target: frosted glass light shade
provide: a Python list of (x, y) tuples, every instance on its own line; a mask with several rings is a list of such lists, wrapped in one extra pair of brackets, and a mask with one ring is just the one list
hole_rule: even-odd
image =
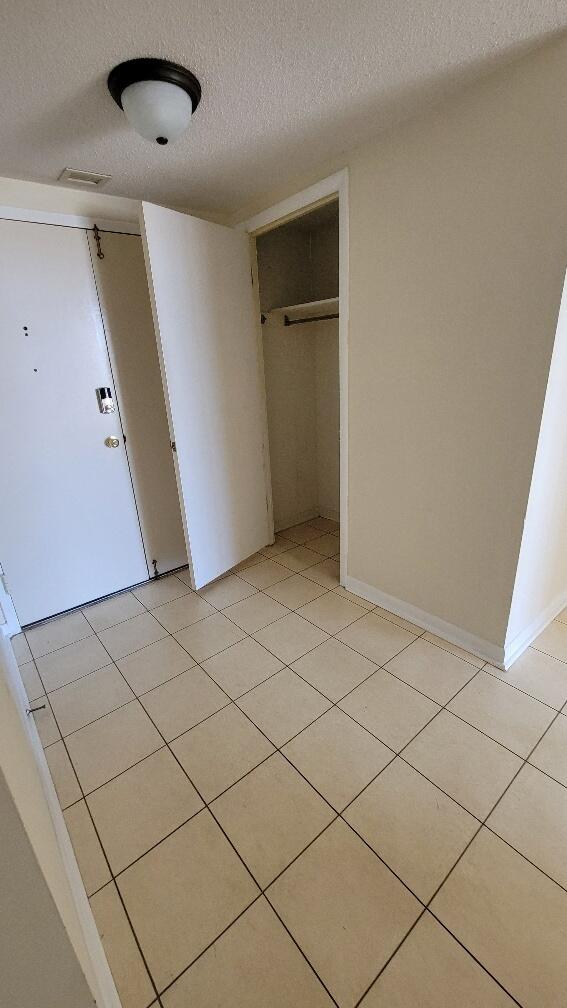
[(131, 84), (123, 90), (121, 98), (122, 107), (129, 122), (138, 133), (149, 141), (165, 144), (178, 138), (189, 125), (193, 109), (190, 96), (180, 87), (167, 81), (143, 80)]

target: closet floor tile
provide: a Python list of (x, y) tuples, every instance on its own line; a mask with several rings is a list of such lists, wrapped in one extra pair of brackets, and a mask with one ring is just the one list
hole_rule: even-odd
[(311, 524), (306, 522), (284, 529), (281, 534), (285, 538), (296, 544), (302, 545), (310, 540), (320, 537), (321, 531)]
[(278, 558), (278, 563), (286, 567), (295, 572), (299, 572), (320, 562), (320, 555), (309, 548), (302, 546), (295, 546), (295, 547), (282, 553)]

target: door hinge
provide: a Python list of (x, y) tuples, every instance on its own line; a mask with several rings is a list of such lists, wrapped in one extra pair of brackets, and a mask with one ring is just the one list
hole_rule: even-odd
[(0, 576), (0, 580), (2, 584), (5, 593), (9, 596), (11, 596), (11, 593), (8, 584), (6, 576), (3, 572)]
[(100, 233), (96, 223), (93, 228), (93, 233), (96, 245), (97, 245), (97, 257), (100, 259), (104, 259), (104, 253), (102, 252), (101, 243)]
[(174, 441), (170, 441), (170, 446), (172, 451), (175, 452), (176, 452), (176, 442)]

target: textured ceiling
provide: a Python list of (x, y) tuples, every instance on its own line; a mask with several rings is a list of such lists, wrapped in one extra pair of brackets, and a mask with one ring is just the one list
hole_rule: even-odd
[[(420, 110), (444, 93), (567, 26), (567, 0), (334, 0), (159, 0), (158, 4), (128, 0), (3, 0), (0, 18), (0, 175), (54, 182), (65, 165), (113, 175), (104, 191), (218, 214), (236, 209), (260, 193), (286, 184), (371, 137), (390, 124)], [(186, 65), (202, 80), (203, 99), (186, 136), (168, 148), (152, 146), (132, 132), (106, 90), (106, 76), (115, 63), (139, 55), (163, 56)]]

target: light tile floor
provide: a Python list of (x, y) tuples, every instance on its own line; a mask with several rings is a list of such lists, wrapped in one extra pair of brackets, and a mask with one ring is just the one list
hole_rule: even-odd
[(567, 1004), (567, 617), (564, 612), (507, 673), (338, 587), (338, 526), (324, 518), (285, 531), (269, 546), (199, 593), (190, 591), (185, 570), (34, 628), (13, 641), (29, 699), (48, 704), (35, 718), (123, 1008), (321, 1008), (334, 1004), (346, 1008), (497, 1008), (558, 1008)]

